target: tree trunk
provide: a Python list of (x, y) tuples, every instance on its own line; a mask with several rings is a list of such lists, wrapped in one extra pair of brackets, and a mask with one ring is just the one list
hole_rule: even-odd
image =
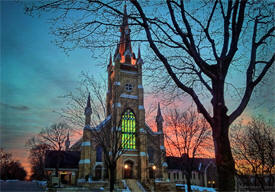
[(193, 191), (191, 189), (191, 174), (189, 173), (186, 174), (187, 186), (188, 192), (189, 192)]
[(114, 187), (116, 179), (116, 167), (110, 167), (109, 181), (110, 183), (110, 192), (112, 192), (114, 189)]
[(216, 163), (218, 175), (218, 185), (219, 191), (234, 191), (235, 189), (235, 169), (234, 160), (232, 156), (230, 144), (228, 135), (229, 125), (230, 124), (226, 123), (226, 118), (221, 118), (221, 120), (218, 124), (214, 125), (213, 130), (213, 138), (215, 147), (215, 151)]

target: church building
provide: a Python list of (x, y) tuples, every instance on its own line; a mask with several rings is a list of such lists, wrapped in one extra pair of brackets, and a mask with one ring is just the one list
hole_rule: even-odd
[(78, 182), (83, 182), (89, 180), (105, 180), (107, 173), (107, 169), (104, 163), (104, 156), (102, 146), (98, 143), (94, 137), (93, 130), (98, 132), (106, 130), (119, 129), (121, 136), (121, 143), (124, 151), (117, 160), (116, 177), (117, 180), (130, 179), (135, 179), (145, 183), (148, 179), (157, 178), (161, 180), (166, 181), (168, 177), (166, 169), (168, 165), (165, 161), (166, 152), (165, 154), (163, 127), (163, 118), (161, 114), (161, 109), (159, 104), (156, 118), (157, 132), (154, 132), (145, 122), (144, 95), (142, 80), (142, 69), (143, 61), (139, 47), (137, 57), (132, 48), (130, 35), (131, 31), (128, 24), (128, 17), (125, 5), (122, 24), (120, 28), (120, 41), (117, 46), (113, 59), (110, 55), (110, 60), (107, 67), (108, 75), (108, 88), (106, 100), (106, 119), (96, 127), (90, 127), (90, 120), (92, 111), (90, 101), (90, 96), (88, 97), (87, 104), (85, 111), (86, 122), (83, 131), (83, 136), (81, 146), (81, 152), (79, 164), (78, 178)]
[[(123, 188), (128, 185), (134, 191), (151, 191), (176, 191), (176, 182), (178, 187), (182, 187), (186, 182), (185, 172), (182, 167), (184, 161), (179, 157), (166, 157), (166, 150), (164, 145), (163, 120), (159, 103), (155, 120), (157, 131), (153, 131), (145, 122), (144, 95), (142, 80), (142, 69), (143, 61), (141, 57), (141, 52), (139, 47), (137, 57), (132, 48), (130, 35), (131, 31), (128, 24), (128, 17), (125, 5), (122, 23), (120, 30), (120, 40), (117, 46), (113, 58), (110, 54), (110, 59), (107, 65), (108, 79), (108, 88), (106, 98), (106, 116), (105, 120), (95, 127), (90, 126), (92, 110), (91, 106), (90, 95), (88, 96), (86, 106), (84, 111), (85, 121), (82, 138), (70, 147), (69, 136), (67, 136), (66, 147), (66, 151), (59, 152), (53, 151), (47, 152), (45, 162), (45, 171), (50, 175), (55, 175), (56, 166), (59, 170), (58, 179), (52, 176), (51, 185), (53, 186), (58, 185), (58, 182), (64, 184), (86, 186), (93, 186), (97, 188), (108, 186), (108, 171), (106, 162), (109, 155), (116, 154), (111, 149), (118, 144), (118, 146), (115, 176), (118, 183), (125, 182), (122, 187)], [(214, 186), (216, 182), (216, 175), (214, 159), (207, 159), (202, 158), (194, 160), (196, 168), (192, 173), (192, 184), (203, 186)], [(110, 142), (108, 147), (98, 140), (99, 135), (104, 135), (103, 140)], [(112, 141), (115, 132), (119, 136), (114, 139), (119, 142)], [(57, 166), (57, 157), (59, 157), (59, 165)]]

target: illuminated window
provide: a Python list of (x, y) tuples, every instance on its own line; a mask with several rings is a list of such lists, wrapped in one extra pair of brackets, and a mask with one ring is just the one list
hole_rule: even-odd
[(136, 130), (136, 123), (134, 114), (128, 109), (122, 116), (121, 129), (122, 127), (122, 144), (125, 149), (136, 149), (136, 134), (135, 136)]

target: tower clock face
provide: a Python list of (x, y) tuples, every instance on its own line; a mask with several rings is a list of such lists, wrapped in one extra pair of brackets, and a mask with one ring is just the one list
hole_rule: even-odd
[(129, 83), (126, 83), (125, 86), (125, 90), (129, 92), (131, 92), (133, 88), (133, 85)]

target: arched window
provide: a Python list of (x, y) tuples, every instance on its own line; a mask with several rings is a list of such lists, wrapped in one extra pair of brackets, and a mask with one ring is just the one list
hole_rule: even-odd
[(149, 163), (154, 163), (154, 149), (151, 147), (149, 147), (148, 150), (149, 159)]
[(132, 112), (128, 109), (122, 116), (121, 129), (122, 127), (122, 144), (123, 148), (128, 149), (136, 149), (136, 135), (135, 137), (136, 129), (136, 122), (134, 113)]
[(96, 162), (102, 162), (102, 150), (101, 146), (97, 146), (96, 149)]

